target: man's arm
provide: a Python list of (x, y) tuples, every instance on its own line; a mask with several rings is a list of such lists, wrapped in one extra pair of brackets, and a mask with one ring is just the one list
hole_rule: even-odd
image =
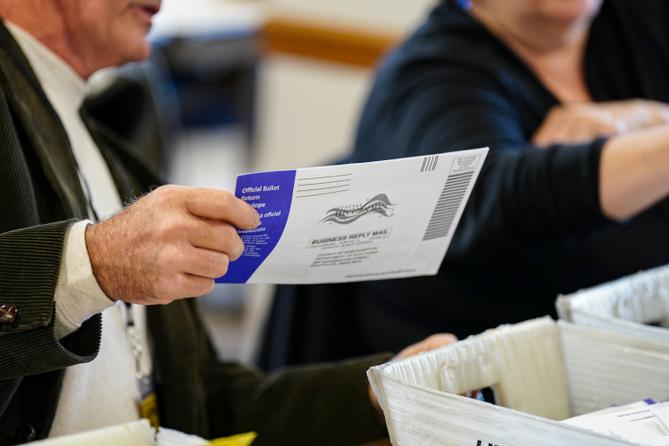
[(92, 317), (78, 330), (60, 341), (56, 339), (54, 332), (55, 314), (53, 297), (57, 283), (65, 233), (73, 222), (69, 221), (21, 229), (0, 234), (0, 303), (14, 308), (15, 318), (0, 325), (0, 380), (12, 379), (23, 376), (47, 372), (92, 360), (97, 353), (100, 341), (100, 317)]
[[(344, 445), (359, 445), (388, 437), (382, 414), (375, 409), (370, 401), (366, 372), (368, 368), (388, 361), (392, 356), (381, 354), (338, 363), (296, 367), (266, 375), (239, 364), (220, 364), (213, 373), (208, 404), (212, 429), (221, 428), (231, 421), (229, 433), (254, 431), (258, 433), (257, 446), (276, 444), (307, 445), (321, 444)], [(233, 418), (226, 418), (224, 407), (233, 413)]]
[[(368, 368), (390, 360), (391, 354), (380, 354), (336, 363), (293, 367), (269, 374), (238, 363), (220, 362), (192, 301), (181, 300), (166, 306), (153, 306), (146, 309), (155, 357), (155, 368), (161, 423), (166, 426), (211, 438), (252, 431), (258, 433), (257, 445), (289, 444), (294, 445), (353, 445), (371, 442), (387, 436), (384, 420), (376, 405), (375, 398), (370, 394), (366, 372)], [(453, 335), (440, 334), (429, 338), (402, 351), (396, 358), (401, 358), (440, 347), (454, 341)]]
[(337, 364), (298, 367), (270, 374), (237, 363), (223, 362), (219, 360), (195, 307), (195, 301), (180, 300), (169, 305), (147, 307), (147, 316), (154, 354), (154, 366), (161, 425), (211, 438), (252, 431), (258, 433), (257, 445), (287, 444), (296, 445), (334, 444), (361, 444), (387, 436), (382, 416), (373, 407), (369, 397), (366, 371), (370, 366), (383, 363), (392, 357), (388, 353)]
[[(250, 228), (258, 224), (258, 214), (249, 206), (226, 191), (169, 186), (160, 188), (148, 194), (112, 218), (86, 228), (85, 241), (94, 277), (100, 287), (108, 299), (142, 303), (167, 303), (177, 299), (206, 294), (214, 286), (214, 279), (226, 273), (228, 262), (241, 255), (243, 245), (235, 227)], [(66, 222), (15, 230), (0, 235), (0, 305), (5, 304), (17, 316), (0, 325), (0, 347), (5, 357), (0, 362), (0, 380), (45, 372), (92, 360), (97, 353), (100, 337), (99, 317), (94, 317), (81, 324), (91, 313), (78, 311), (92, 308), (88, 302), (74, 312), (68, 310), (74, 300), (91, 298), (73, 286), (57, 289), (66, 232), (73, 222)], [(56, 304), (65, 302), (58, 318), (54, 309), (54, 295), (59, 294)], [(67, 277), (68, 269), (82, 266), (66, 264), (62, 276)], [(57, 337), (72, 332), (60, 341)], [(81, 329), (74, 331), (80, 323)]]
[[(213, 429), (222, 425), (221, 420), (232, 420), (231, 428), (233, 432), (255, 431), (259, 434), (258, 445), (273, 444), (310, 445), (314, 444), (353, 445), (367, 444), (388, 437), (380, 406), (368, 383), (366, 371), (371, 367), (392, 360), (389, 354), (378, 354), (337, 363), (290, 367), (272, 374), (264, 374), (238, 364), (219, 364), (212, 376), (210, 402), (210, 422)], [(404, 349), (392, 359), (399, 360), (445, 346), (458, 340), (452, 334), (438, 333)], [(226, 416), (218, 406), (228, 407), (233, 416)], [(224, 402), (219, 399), (223, 394)]]

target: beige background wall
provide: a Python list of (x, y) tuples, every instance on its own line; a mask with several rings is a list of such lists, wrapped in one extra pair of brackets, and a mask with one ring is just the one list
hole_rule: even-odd
[(358, 24), (385, 28), (392, 27), (401, 31), (410, 28), (419, 21), (427, 10), (434, 2), (433, 0), (306, 0), (270, 0), (266, 2), (274, 8), (312, 16), (318, 18), (324, 18), (349, 24)]
[[(372, 71), (280, 55), (268, 58), (263, 62), (260, 73), (259, 120), (259, 148), (261, 156), (257, 167), (262, 169), (304, 166), (328, 162), (342, 156), (350, 149), (356, 122), (371, 81)], [(268, 2), (273, 12), (366, 29), (404, 34), (417, 24), (433, 4), (433, 0), (273, 0)]]

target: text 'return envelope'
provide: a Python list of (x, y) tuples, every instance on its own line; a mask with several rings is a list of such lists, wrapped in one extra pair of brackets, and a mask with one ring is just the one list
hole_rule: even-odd
[(344, 282), (432, 275), (437, 273), (487, 153), (487, 148), (373, 162), (245, 174), (237, 177), (236, 196), (253, 206), (260, 215), (260, 225), (253, 230), (239, 231), (245, 245), (242, 256), (230, 264), (228, 272), (216, 281), (223, 283), (253, 283), (296, 284)]

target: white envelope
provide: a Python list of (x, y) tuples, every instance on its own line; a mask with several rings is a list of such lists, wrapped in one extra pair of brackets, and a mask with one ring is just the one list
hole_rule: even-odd
[(253, 230), (239, 232), (246, 246), (243, 255), (230, 265), (228, 273), (216, 281), (227, 283), (258, 283), (291, 284), (344, 282), (431, 275), (437, 273), (487, 153), (487, 148), (375, 162), (246, 174), (237, 177), (236, 195), (256, 208), (261, 217), (261, 224)]

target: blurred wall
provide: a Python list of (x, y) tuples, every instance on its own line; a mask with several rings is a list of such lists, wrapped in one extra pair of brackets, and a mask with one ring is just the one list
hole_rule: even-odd
[[(257, 72), (256, 129), (257, 133), (253, 169), (285, 168), (326, 163), (339, 158), (349, 150), (356, 122), (373, 73), (372, 67), (362, 67), (272, 52), (264, 56)], [(195, 41), (247, 30), (262, 29), (264, 23), (278, 16), (298, 22), (344, 30), (355, 34), (361, 31), (390, 37), (397, 41), (419, 23), (436, 0), (188, 0), (164, 0), (162, 10), (156, 19), (151, 37), (157, 42), (183, 37)], [(194, 51), (193, 60), (199, 63), (210, 56)], [(209, 59), (209, 63), (216, 64), (216, 60)]]
[[(356, 122), (370, 83), (373, 72), (369, 69), (280, 54), (271, 54), (263, 59), (259, 73), (257, 155), (256, 169), (286, 168), (313, 165), (330, 162), (345, 155), (350, 149)], [(401, 37), (419, 23), (434, 2), (433, 0), (268, 0), (269, 15), (276, 14), (281, 16), (354, 30), (367, 30)]]
[(380, 28), (393, 28), (400, 32), (408, 29), (420, 21), (424, 14), (436, 1), (433, 0), (305, 0), (267, 0), (273, 8), (284, 11), (322, 19), (325, 18), (347, 24), (355, 24)]
[(290, 56), (270, 57), (263, 62), (259, 73), (257, 145), (258, 153), (256, 168), (267, 169), (300, 167), (332, 162), (347, 153), (358, 112), (366, 93), (369, 80), (369, 72), (362, 69), (318, 62)]

